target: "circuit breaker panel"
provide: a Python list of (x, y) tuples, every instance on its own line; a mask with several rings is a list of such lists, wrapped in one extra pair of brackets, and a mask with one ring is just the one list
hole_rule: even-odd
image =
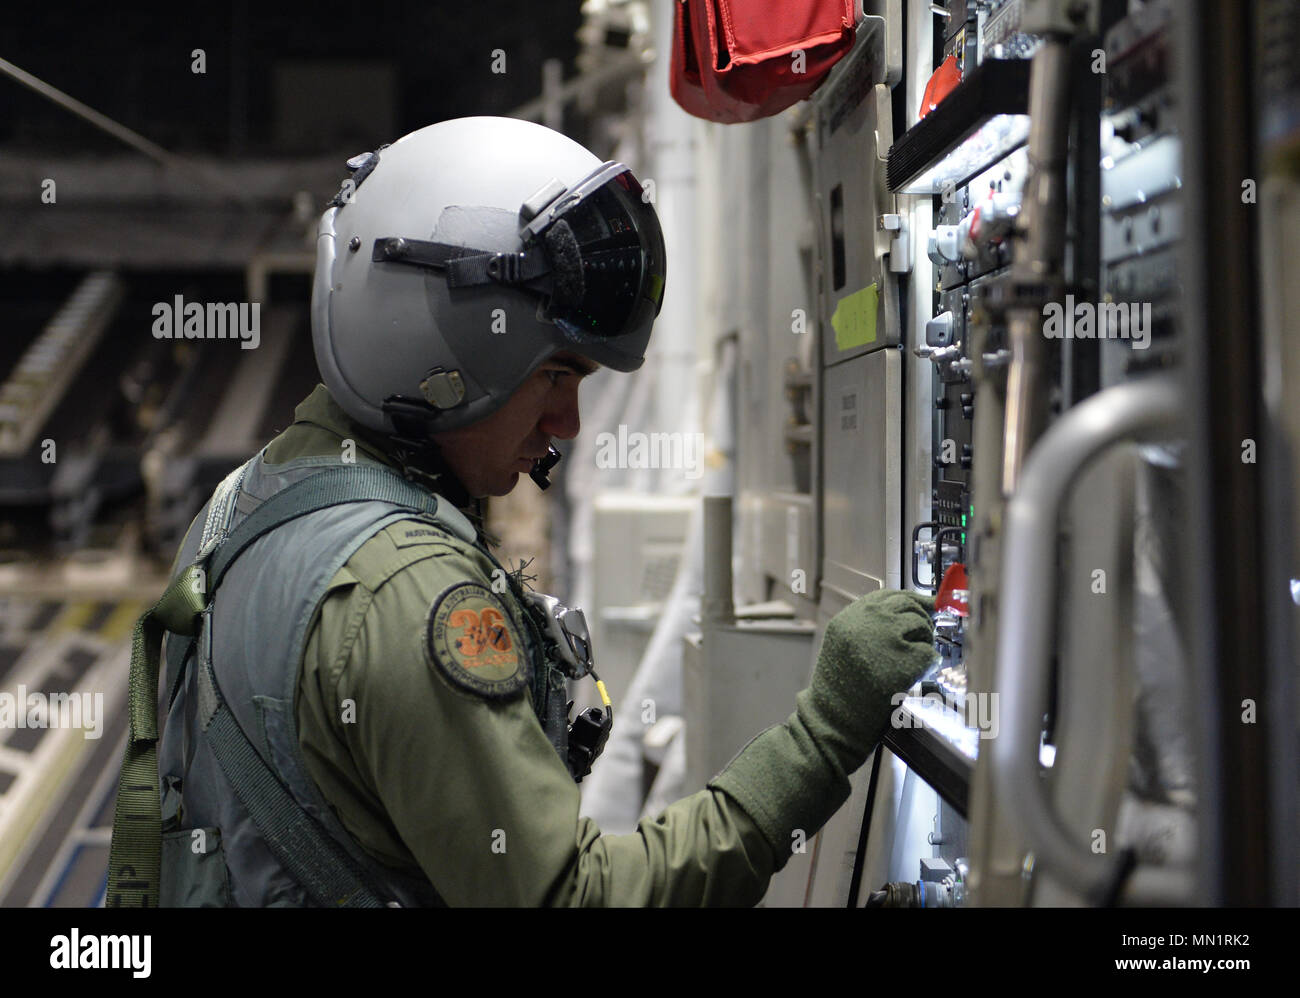
[[(904, 73), (895, 93), (859, 94), (859, 108), (889, 109), (893, 135), (887, 151), (858, 150), (859, 188), (883, 179), (872, 226), (844, 211), (854, 201), (832, 168), (813, 172), (824, 227), (820, 471), (823, 547), (821, 623), (876, 574), (862, 549), (835, 532), (847, 494), (903, 529), (897, 584), (935, 596), (935, 663), (898, 706), (879, 757), (855, 777), (849, 805), (824, 829), (804, 897), (810, 903), (891, 906), (1109, 903), (1156, 880), (1188, 889), (1195, 850), (1193, 761), (1175, 568), (1186, 486), (1177, 416), (1181, 362), (1179, 265), (1185, 197), (1170, 4), (952, 0), (943, 4), (907, 4)], [(893, 383), (853, 373), (844, 346), (871, 358), (871, 347), (845, 341), (846, 265), (859, 245), (883, 234), (874, 288), (882, 316), (898, 317), (898, 338), (881, 337), (883, 358), (903, 367)], [(884, 427), (879, 446), (864, 450), (845, 430), (862, 407), (851, 386), (867, 383), (867, 397), (926, 382), (902, 403), (899, 425)], [(888, 441), (909, 439), (928, 429), (928, 488), (916, 517), (916, 452), (892, 453)], [(828, 123), (847, 118), (843, 105), (818, 97), (813, 126), (824, 162), (835, 163)], [(880, 480), (903, 493), (896, 504), (875, 499)], [(827, 86), (842, 95), (853, 76), (846, 69)]]
[[(1162, 0), (885, 0), (867, 4), (854, 45), (808, 102), (753, 128), (748, 146), (728, 132), (718, 149), (753, 161), (718, 169), (724, 214), (750, 252), (733, 259), (718, 342), (735, 339), (738, 377), (736, 591), (748, 615), (792, 616), (811, 657), (793, 672), (772, 666), (770, 683), (784, 691), (813, 665), (828, 620), (859, 597), (883, 587), (913, 590), (934, 598), (934, 661), (915, 685), (898, 696), (879, 750), (850, 780), (849, 800), (771, 882), (767, 905), (908, 907), (1210, 904), (1232, 891), (1230, 870), (1250, 863), (1227, 849), (1206, 850), (1231, 825), (1215, 801), (1237, 790), (1210, 746), (1226, 745), (1262, 766), (1257, 747), (1205, 704), (1250, 703), (1250, 682), (1289, 690), (1281, 622), (1266, 666), (1256, 603), (1236, 598), (1248, 575), (1231, 546), (1212, 551), (1215, 533), (1256, 483), (1235, 480), (1255, 436), (1205, 386), (1236, 376), (1235, 415), (1254, 404), (1248, 369), (1223, 365), (1261, 333), (1205, 318), (1223, 300), (1217, 267), (1243, 296), (1258, 294), (1237, 211), (1239, 175), (1209, 176), (1207, 119), (1224, 128), (1242, 116), (1238, 90), (1219, 100), (1201, 61), (1225, 26), (1251, 18)], [(742, 721), (706, 734), (717, 753), (695, 766), (696, 782), (742, 740)], [(1289, 187), (1275, 179), (1272, 243), (1287, 246)], [(776, 180), (803, 209), (805, 225), (764, 205)], [(1210, 621), (1254, 656), (1229, 663), (1209, 639)], [(727, 672), (711, 655), (707, 636), (687, 657), (702, 678)], [(1264, 117), (1275, 147), (1291, 149), (1281, 110)], [(1277, 69), (1268, 80), (1284, 103), (1294, 89)], [(1260, 45), (1286, 19), (1261, 13)], [(1279, 281), (1269, 299), (1276, 317), (1292, 285)], [(1273, 329), (1279, 372), (1295, 363)], [(1272, 822), (1296, 811), (1294, 785)], [(1289, 531), (1273, 521), (1278, 562)]]

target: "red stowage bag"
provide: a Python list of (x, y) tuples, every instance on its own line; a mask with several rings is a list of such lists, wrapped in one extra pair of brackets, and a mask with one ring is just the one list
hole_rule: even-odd
[(854, 0), (676, 0), (670, 87), (674, 99), (689, 113), (710, 120), (727, 123), (750, 121), (775, 114), (813, 93), (834, 64), (854, 45)]

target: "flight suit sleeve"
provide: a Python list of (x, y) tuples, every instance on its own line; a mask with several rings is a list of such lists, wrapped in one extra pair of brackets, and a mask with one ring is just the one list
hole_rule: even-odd
[[(349, 831), (366, 830), (367, 818), (355, 814), (357, 801), (372, 798), (419, 867), (449, 905), (548, 906), (751, 905), (760, 900), (776, 867), (770, 846), (749, 816), (722, 790), (705, 790), (680, 800), (627, 835), (603, 835), (591, 819), (579, 816), (580, 792), (538, 723), (527, 686), (510, 674), (509, 650), (526, 656), (520, 625), (470, 558), (456, 555), (420, 560), (390, 578), (354, 610), (348, 646), (317, 680), (325, 698), (355, 706), (350, 721), (342, 711), (329, 712), (334, 736), (347, 753), (334, 772), (354, 771), (366, 787), (360, 795), (331, 799)], [(458, 610), (489, 623), (488, 630), (472, 636)]]

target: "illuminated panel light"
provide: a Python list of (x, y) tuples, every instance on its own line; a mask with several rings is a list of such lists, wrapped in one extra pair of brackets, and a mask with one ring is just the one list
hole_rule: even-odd
[(966, 726), (962, 716), (946, 704), (940, 703), (935, 695), (923, 697), (907, 696), (902, 703), (915, 719), (913, 723), (930, 729), (972, 761), (977, 759), (980, 739), (980, 730)]
[(892, 145), (887, 156), (886, 179), (891, 192), (941, 193), (945, 184), (964, 184), (1027, 141), (1030, 62), (1022, 59), (985, 59), (928, 114)]
[(914, 194), (941, 194), (945, 189), (954, 190), (963, 186), (972, 178), (1024, 145), (1029, 136), (1030, 118), (1026, 114), (1000, 114), (991, 118), (936, 164), (901, 187), (897, 193)]
[(1044, 741), (1040, 743), (1040, 749), (1039, 758), (1040, 764), (1046, 768), (1052, 768), (1054, 764), (1056, 752), (1056, 746)]

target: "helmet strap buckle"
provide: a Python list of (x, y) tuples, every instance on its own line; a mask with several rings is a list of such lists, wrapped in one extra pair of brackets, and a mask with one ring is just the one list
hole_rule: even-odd
[(487, 261), (486, 270), (489, 277), (498, 282), (508, 284), (518, 284), (524, 280), (524, 269), (525, 253), (498, 252), (492, 255)]

